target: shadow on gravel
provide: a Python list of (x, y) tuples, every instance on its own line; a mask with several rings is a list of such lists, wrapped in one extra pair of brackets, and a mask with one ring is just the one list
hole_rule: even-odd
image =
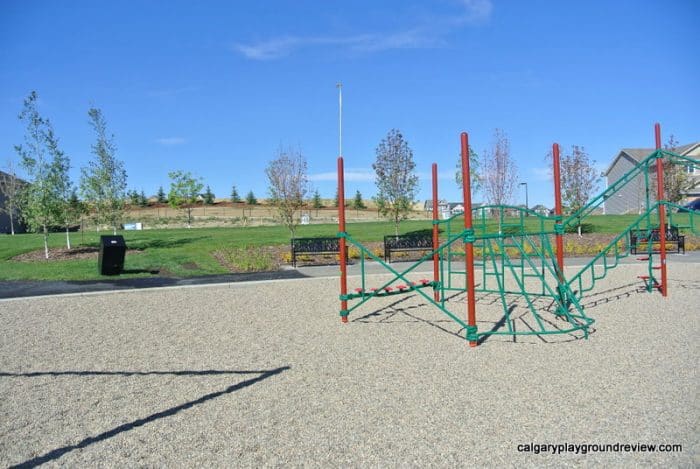
[(45, 454), (9, 467), (16, 468), (31, 468), (55, 460), (72, 451), (83, 448), (160, 419), (172, 416), (180, 412), (224, 395), (230, 394), (288, 370), (290, 366), (284, 366), (272, 370), (252, 371), (203, 370), (195, 371), (180, 371), (168, 372), (164, 371), (142, 372), (131, 372), (121, 371), (109, 372), (87, 371), (46, 372), (28, 373), (0, 373), (0, 376), (15, 376), (22, 377), (68, 375), (86, 376), (95, 375), (121, 375), (125, 376), (159, 374), (184, 375), (235, 374), (258, 374), (260, 375), (230, 386), (223, 390), (205, 395), (197, 399), (150, 415), (116, 427), (95, 436), (86, 438), (74, 445), (70, 445), (58, 448)]

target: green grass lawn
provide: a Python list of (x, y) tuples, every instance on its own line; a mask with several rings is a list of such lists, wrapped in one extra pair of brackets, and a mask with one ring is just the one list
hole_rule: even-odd
[[(126, 271), (143, 271), (139, 273), (125, 273), (119, 278), (151, 276), (150, 271), (167, 272), (171, 275), (181, 277), (227, 273), (226, 269), (220, 265), (212, 255), (214, 251), (236, 247), (283, 245), (289, 245), (289, 232), (282, 226), (255, 227), (168, 229), (120, 232), (124, 237), (129, 248), (143, 251), (135, 254), (127, 253), (125, 267)], [(96, 259), (21, 262), (9, 260), (20, 254), (43, 249), (42, 235), (32, 234), (0, 236), (0, 280), (80, 280), (105, 279), (98, 273)], [(394, 233), (393, 223), (385, 222), (348, 223), (348, 232), (359, 242), (381, 241), (384, 235)], [(636, 215), (609, 216), (599, 215), (586, 218), (586, 222), (592, 224), (594, 232), (612, 234), (621, 232), (635, 219)], [(335, 236), (337, 232), (337, 224), (299, 226), (297, 237)], [(86, 246), (99, 247), (99, 233), (92, 232), (71, 234), (73, 247)], [(401, 233), (431, 229), (431, 220), (409, 220), (401, 223)], [(65, 233), (53, 233), (49, 238), (50, 248), (65, 248)], [(526, 219), (527, 230), (537, 230), (540, 226), (536, 217)], [(674, 214), (674, 223), (688, 223), (688, 215)], [(495, 232), (497, 227), (496, 221), (488, 221), (487, 231)], [(547, 220), (545, 228), (551, 229), (551, 222)]]

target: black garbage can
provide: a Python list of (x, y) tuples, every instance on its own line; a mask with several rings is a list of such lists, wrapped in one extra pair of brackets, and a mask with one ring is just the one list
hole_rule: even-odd
[(101, 275), (117, 275), (123, 272), (126, 246), (123, 236), (103, 235), (100, 238), (100, 246), (98, 260), (98, 270)]

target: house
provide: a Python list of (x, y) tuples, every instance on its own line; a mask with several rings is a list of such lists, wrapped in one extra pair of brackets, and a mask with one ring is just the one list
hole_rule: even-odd
[[(605, 214), (635, 214), (640, 213), (644, 210), (646, 195), (646, 187), (643, 174), (639, 174), (621, 189), (605, 201)], [(628, 148), (620, 150), (612, 162), (604, 173), (608, 187), (625, 174), (637, 166), (655, 150), (651, 148)], [(686, 193), (686, 201), (700, 197), (700, 166), (689, 165), (684, 169), (695, 182), (693, 189)], [(675, 152), (680, 155), (696, 159), (700, 158), (700, 142), (695, 142), (678, 147)], [(655, 194), (650, 192), (650, 201), (656, 201)], [(652, 165), (652, 169), (649, 174), (655, 177), (655, 169)]]
[[(6, 197), (6, 185), (10, 182), (18, 182), (20, 187), (26, 185), (26, 182), (7, 173), (0, 171), (0, 233), (11, 233), (11, 223), (9, 213), (5, 212)], [(19, 213), (15, 211), (13, 219), (12, 218), (15, 233), (23, 233), (26, 231), (26, 227), (22, 221)]]
[[(462, 202), (448, 202), (445, 200), (438, 200), (438, 210), (441, 219), (446, 219), (458, 214), (464, 212), (464, 206)], [(432, 213), (432, 200), (426, 200), (424, 203), (424, 211)], [(481, 206), (481, 203), (473, 203), (471, 208), (477, 208)]]

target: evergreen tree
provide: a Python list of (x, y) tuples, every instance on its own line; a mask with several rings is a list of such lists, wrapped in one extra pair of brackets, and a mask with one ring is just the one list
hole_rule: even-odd
[(367, 208), (363, 201), (362, 196), (359, 190), (357, 190), (353, 201), (353, 208), (357, 210), (363, 209)]
[(313, 208), (317, 209), (317, 210), (323, 207), (322, 200), (319, 192), (317, 188), (313, 194), (312, 203)]
[(239, 194), (235, 185), (232, 186), (231, 197), (231, 202), (234, 203), (240, 203), (241, 201), (240, 195)]
[(209, 205), (213, 205), (214, 203), (215, 196), (213, 192), (211, 190), (209, 185), (207, 185), (206, 188), (206, 192), (203, 194), (204, 204)]
[(160, 186), (157, 193), (157, 202), (163, 204), (163, 203), (167, 203), (167, 199), (166, 195), (162, 186)]
[(257, 205), (257, 200), (252, 190), (250, 190), (247, 195), (246, 198), (246, 203), (249, 205)]

